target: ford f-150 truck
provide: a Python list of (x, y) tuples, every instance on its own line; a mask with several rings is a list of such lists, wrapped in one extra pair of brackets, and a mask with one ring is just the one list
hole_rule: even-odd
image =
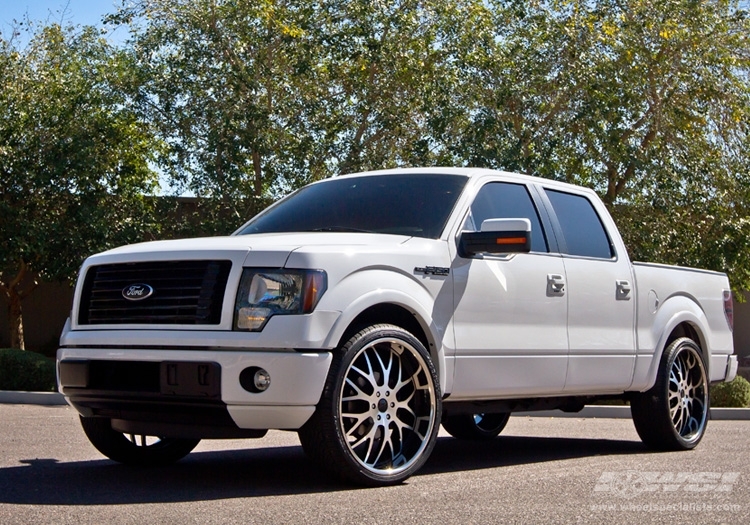
[(440, 424), (455, 438), (492, 439), (500, 433), (512, 412), (540, 409), (580, 410), (586, 402), (603, 398), (628, 400), (639, 436), (650, 448), (674, 450), (695, 448), (706, 430), (710, 383), (733, 380), (737, 367), (732, 335), (732, 297), (727, 275), (707, 271), (631, 262), (612, 218), (594, 191), (554, 181), (484, 169), (424, 168), (391, 170), (341, 176), (308, 185), (274, 204), (227, 237), (150, 242), (117, 248), (88, 258), (81, 268), (70, 318), (63, 331), (58, 357), (59, 389), (80, 415), (83, 429), (94, 446), (110, 459), (127, 464), (165, 464), (184, 457), (204, 438), (262, 437), (270, 428), (297, 431), (305, 452), (329, 470), (363, 485), (400, 483), (423, 465), (435, 444)]

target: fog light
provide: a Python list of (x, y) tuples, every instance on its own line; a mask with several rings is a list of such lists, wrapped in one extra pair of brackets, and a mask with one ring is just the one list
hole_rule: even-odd
[(269, 388), (271, 381), (270, 374), (265, 369), (258, 367), (248, 367), (241, 372), (239, 378), (240, 385), (249, 392), (254, 393), (260, 393), (265, 391)]
[(261, 368), (255, 372), (254, 377), (254, 385), (260, 392), (267, 390), (270, 385), (271, 380), (270, 376), (266, 370)]

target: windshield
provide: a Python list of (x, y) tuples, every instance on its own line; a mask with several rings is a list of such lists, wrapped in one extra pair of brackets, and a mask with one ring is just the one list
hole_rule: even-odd
[(375, 175), (332, 179), (305, 187), (289, 196), (264, 212), (243, 227), (237, 234), (316, 231), (338, 231), (388, 233), (438, 239), (467, 180), (463, 175), (419, 174)]

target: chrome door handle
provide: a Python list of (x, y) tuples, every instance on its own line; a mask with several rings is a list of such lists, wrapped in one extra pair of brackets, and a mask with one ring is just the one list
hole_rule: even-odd
[(565, 291), (565, 280), (563, 276), (558, 274), (547, 274), (547, 294), (552, 295), (559, 296), (564, 295)]
[(626, 280), (616, 280), (616, 300), (630, 300), (630, 294), (632, 290), (631, 284)]

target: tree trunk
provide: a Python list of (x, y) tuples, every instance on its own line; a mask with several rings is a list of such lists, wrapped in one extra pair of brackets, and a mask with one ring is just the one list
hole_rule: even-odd
[(260, 153), (256, 149), (252, 153), (252, 158), (254, 173), (254, 190), (256, 198), (262, 197), (263, 193), (263, 185)]
[(20, 261), (17, 274), (9, 281), (0, 280), (0, 292), (4, 293), (8, 300), (8, 318), (10, 333), (10, 342), (11, 348), (25, 350), (25, 343), (23, 327), (22, 308), (22, 300), (32, 292), (38, 284), (37, 278), (31, 279), (31, 284), (23, 289), (21, 288), (29, 272), (28, 266), (24, 261)]
[(25, 350), (25, 345), (22, 314), (21, 297), (14, 288), (10, 288), (8, 295), (9, 304), (8, 309), (8, 318), (10, 329), (10, 347), (18, 349)]

